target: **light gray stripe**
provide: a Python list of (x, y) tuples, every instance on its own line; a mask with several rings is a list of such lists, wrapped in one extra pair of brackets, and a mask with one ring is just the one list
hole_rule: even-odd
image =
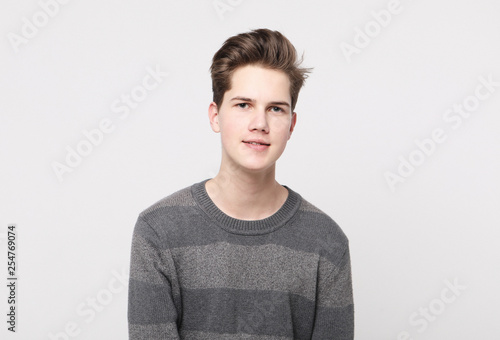
[(337, 267), (323, 258), (320, 258), (319, 269), (320, 274), (318, 280), (318, 305), (324, 307), (345, 307), (353, 304), (353, 295), (352, 288), (350, 259), (348, 250), (347, 250), (341, 260)]
[(287, 340), (294, 339), (291, 337), (268, 336), (264, 335), (250, 335), (245, 333), (229, 334), (223, 334), (206, 332), (188, 331), (182, 331), (181, 334), (181, 338), (185, 340), (237, 340), (242, 339), (249, 340), (247, 339), (258, 340)]
[(163, 324), (140, 325), (138, 324), (129, 324), (129, 340), (159, 339), (177, 340), (181, 338), (177, 335), (177, 328), (175, 323), (165, 323)]
[(198, 288), (227, 288), (261, 290), (275, 290), (300, 295), (314, 301), (316, 296), (317, 271), (319, 258), (317, 254), (298, 251), (275, 244), (268, 244), (257, 246), (246, 246), (224, 242), (220, 242), (203, 246), (178, 248), (170, 249), (177, 266), (179, 279), (181, 287), (193, 289)]
[(172, 286), (173, 292), (178, 292), (178, 287), (175, 267), (169, 250), (160, 250), (156, 248), (149, 242), (137, 233), (133, 235), (132, 245), (130, 278), (133, 279), (153, 284), (167, 284), (167, 278)]
[(302, 198), (301, 206), (300, 206), (299, 210), (304, 211), (323, 214), (325, 213), (309, 202)]

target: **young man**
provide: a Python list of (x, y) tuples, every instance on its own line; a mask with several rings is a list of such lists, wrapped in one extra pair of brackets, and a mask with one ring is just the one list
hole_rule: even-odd
[(164, 198), (140, 214), (133, 234), (128, 311), (130, 339), (207, 339), (212, 340), (253, 339), (265, 340), (286, 339), (353, 339), (354, 316), (348, 239), (334, 221), (291, 189), (278, 183), (275, 178), (276, 162), (284, 150), (296, 123), (295, 104), (308, 70), (300, 67), (294, 46), (277, 31), (260, 29), (229, 38), (214, 56), (212, 66), (213, 101), (208, 108), (211, 128), (221, 135), (222, 153), (220, 171), (214, 178), (200, 182)]

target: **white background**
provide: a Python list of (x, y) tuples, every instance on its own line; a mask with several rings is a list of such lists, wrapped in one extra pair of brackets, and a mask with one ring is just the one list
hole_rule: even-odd
[[(473, 99), (481, 77), (500, 83), (500, 3), (495, 0), (402, 1), (382, 28), (373, 15), (387, 9), (390, 1), (243, 1), (71, 0), (45, 21), (38, 1), (1, 0), (0, 21), (0, 142), (1, 148), (0, 243), (2, 287), (0, 297), (1, 339), (68, 339), (127, 339), (127, 285), (131, 235), (139, 212), (172, 192), (217, 174), (220, 158), (219, 135), (213, 133), (208, 125), (207, 110), (212, 98), (209, 69), (212, 56), (229, 36), (263, 26), (284, 33), (304, 56), (304, 66), (315, 68), (298, 98), (296, 129), (277, 167), (277, 179), (329, 214), (350, 238), (356, 313), (356, 339), (500, 339), (499, 307), (500, 303), (500, 178), (500, 85), (480, 91), (488, 99)], [(17, 334), (7, 332), (6, 235), (8, 223), (18, 224), (18, 295)], [(55, 162), (66, 165), (67, 150), (86, 140), (82, 130), (95, 130), (104, 118), (115, 128), (60, 180), (53, 168)], [(157, 68), (168, 74), (126, 117), (110, 107), (121, 95), (137, 91), (149, 69)], [(457, 129), (443, 118), (445, 112), (465, 103), (478, 105)], [(430, 138), (436, 128), (447, 138), (426, 155), (418, 151), (415, 141)], [(384, 176), (389, 171), (399, 176), (401, 157), (408, 160), (412, 153), (417, 165), (411, 174), (409, 169), (392, 188)], [(362, 47), (350, 55), (342, 52), (341, 46), (355, 46)], [(40, 26), (30, 36), (25, 19)], [(363, 45), (360, 37), (367, 29), (372, 37)], [(461, 286), (455, 296), (445, 282)]]

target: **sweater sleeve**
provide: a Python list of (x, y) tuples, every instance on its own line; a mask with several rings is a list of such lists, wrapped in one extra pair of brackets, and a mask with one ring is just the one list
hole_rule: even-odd
[(349, 248), (347, 247), (340, 260), (337, 264), (333, 264), (326, 259), (320, 260), (318, 277), (317, 298), (315, 319), (313, 332), (311, 340), (322, 340), (326, 339), (345, 340), (350, 340), (354, 339), (354, 312), (351, 270)]
[(160, 238), (153, 228), (145, 221), (143, 217), (139, 215), (133, 234), (131, 256), (128, 301), (129, 340), (179, 339), (178, 323), (180, 312), (179, 289), (175, 266), (170, 252), (166, 246), (161, 247)]

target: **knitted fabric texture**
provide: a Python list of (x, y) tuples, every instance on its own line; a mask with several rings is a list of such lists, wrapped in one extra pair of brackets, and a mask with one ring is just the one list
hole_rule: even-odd
[(205, 191), (206, 180), (183, 189), (157, 202), (139, 215), (134, 231), (132, 245), (128, 308), (129, 336), (131, 340), (158, 339), (193, 339), (220, 340), (247, 339), (270, 340), (301, 339), (354, 339), (354, 311), (348, 238), (331, 218), (286, 186), (288, 197), (280, 209), (268, 218), (252, 221), (234, 219), (218, 209)]

